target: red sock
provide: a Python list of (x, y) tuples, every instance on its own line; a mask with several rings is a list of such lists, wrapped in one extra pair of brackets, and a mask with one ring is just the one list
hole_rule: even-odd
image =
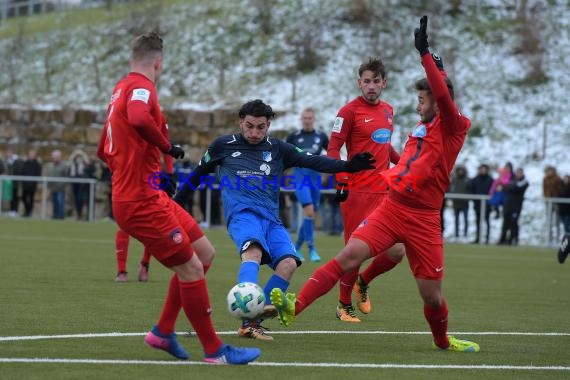
[(382, 274), (390, 270), (396, 266), (401, 261), (394, 261), (385, 251), (374, 257), (373, 261), (369, 264), (367, 268), (360, 274), (362, 280), (368, 285), (373, 279)]
[(148, 267), (151, 257), (150, 251), (145, 247), (144, 249), (143, 256), (141, 260), (141, 264), (142, 264)]
[(358, 276), (358, 272), (359, 268), (355, 268), (355, 269), (345, 273), (341, 278), (339, 284), (339, 301), (346, 305), (352, 304), (352, 291), (355, 283), (356, 283)]
[(173, 333), (175, 329), (175, 324), (181, 308), (180, 291), (178, 276), (174, 273), (171, 279), (167, 296), (164, 306), (157, 324), (158, 328), (162, 333), (167, 334)]
[(424, 304), (424, 314), (432, 332), (435, 344), (440, 348), (445, 349), (449, 347), (449, 341), (447, 336), (448, 322), (448, 310), (447, 305), (445, 299), (442, 299), (442, 302), (439, 308), (433, 308), (426, 304)]
[(127, 272), (127, 262), (129, 242), (130, 237), (128, 233), (120, 229), (116, 231), (115, 241), (116, 247), (116, 257), (118, 269), (118, 272)]
[(181, 303), (185, 313), (192, 325), (203, 347), (206, 354), (213, 354), (218, 351), (222, 344), (222, 342), (217, 335), (214, 328), (211, 316), (211, 307), (205, 278), (192, 282), (183, 282), (179, 281)]
[(330, 291), (342, 276), (343, 272), (335, 258), (327, 263), (318, 268), (308, 279), (299, 293), (296, 304), (296, 310), (295, 315), (299, 314), (307, 307), (318, 298)]

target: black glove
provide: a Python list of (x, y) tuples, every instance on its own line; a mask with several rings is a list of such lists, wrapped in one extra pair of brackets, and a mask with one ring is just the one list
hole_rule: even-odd
[(344, 172), (345, 171), (349, 173), (353, 173), (359, 171), (370, 169), (374, 169), (375, 168), (374, 164), (376, 161), (371, 153), (367, 152), (363, 152), (355, 155), (346, 163)]
[(185, 154), (184, 150), (178, 145), (172, 145), (172, 146), (167, 153), (168, 154), (177, 159), (183, 158)]
[(416, 28), (414, 32), (415, 40), (415, 47), (419, 52), (421, 56), (425, 55), (425, 54), (429, 53), (429, 46), (427, 32), (427, 17), (425, 14), (420, 20), (420, 28)]
[(334, 201), (339, 203), (347, 200), (349, 193), (348, 189), (347, 188), (348, 185), (345, 183), (338, 183), (337, 186), (337, 190), (334, 199)]
[(169, 174), (166, 174), (166, 176), (161, 177), (161, 189), (170, 197), (171, 197), (175, 194), (177, 189), (176, 177), (177, 176), (173, 173)]
[(439, 71), (444, 71), (444, 68), (442, 58), (436, 53), (432, 53), (431, 55)]

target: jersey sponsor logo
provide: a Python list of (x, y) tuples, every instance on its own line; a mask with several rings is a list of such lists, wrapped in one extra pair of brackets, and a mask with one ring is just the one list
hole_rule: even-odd
[(176, 244), (180, 244), (183, 242), (184, 238), (179, 229), (174, 229), (172, 233), (170, 235), (171, 240)]
[(264, 173), (266, 174), (264, 175), (269, 175), (271, 173), (271, 169), (270, 166), (265, 163), (260, 166), (260, 170)]
[(390, 142), (392, 133), (389, 129), (381, 128), (382, 129), (378, 129), (372, 133), (371, 137), (374, 142), (381, 144), (386, 144)]
[(271, 152), (267, 151), (263, 151), (262, 154), (263, 160), (267, 162), (271, 162), (272, 161), (272, 157)]
[(238, 151), (234, 152), (230, 155), (233, 157), (239, 157), (242, 153)]
[(367, 119), (369, 118), (365, 118), (364, 121), (365, 123), (369, 123), (369, 122), (373, 121), (373, 118)]
[(139, 89), (134, 89), (132, 94), (131, 101), (134, 101), (139, 100), (145, 102), (143, 103), (148, 103), (148, 101), (150, 97), (150, 91), (146, 89), (142, 88), (137, 88)]
[(427, 133), (426, 126), (422, 124), (420, 125), (419, 125), (413, 130), (412, 135), (414, 137), (422, 138), (426, 136)]
[(336, 117), (332, 128), (332, 132), (340, 133), (341, 132), (344, 120), (344, 118), (340, 117)]

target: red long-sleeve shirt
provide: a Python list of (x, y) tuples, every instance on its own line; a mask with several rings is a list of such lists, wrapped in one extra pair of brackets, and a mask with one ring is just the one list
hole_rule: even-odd
[(100, 140), (97, 153), (100, 158), (107, 163), (112, 174), (113, 201), (136, 201), (151, 197), (157, 193), (149, 184), (149, 178), (152, 173), (161, 171), (160, 152), (167, 152), (171, 146), (153, 82), (142, 74), (136, 73), (130, 73), (120, 80), (115, 87), (108, 109), (108, 115)]
[(413, 207), (440, 210), (445, 192), (449, 186), (451, 172), (462, 147), (471, 124), (470, 120), (459, 112), (452, 99), (443, 77), (434, 62), (430, 54), (425, 54), (421, 59), (426, 72), (429, 85), (438, 108), (438, 114), (428, 123), (419, 123), (409, 135), (398, 164), (392, 168), (382, 173), (390, 185), (389, 196), (403, 203)]
[(367, 184), (360, 186), (354, 183), (361, 183), (357, 177), (364, 178), (379, 177), (380, 172), (389, 168), (390, 162), (395, 163), (399, 161), (399, 154), (392, 148), (391, 139), (393, 131), (393, 109), (391, 105), (383, 101), (375, 105), (367, 102), (363, 97), (359, 96), (348, 103), (339, 110), (333, 126), (327, 151), (327, 155), (332, 158), (340, 159), (340, 148), (346, 143), (347, 156), (348, 160), (358, 153), (367, 151), (373, 154), (376, 160), (375, 169), (364, 171), (350, 175), (346, 173), (340, 173), (336, 175), (337, 182), (350, 183), (350, 192), (375, 193), (387, 191), (387, 186), (381, 188)]

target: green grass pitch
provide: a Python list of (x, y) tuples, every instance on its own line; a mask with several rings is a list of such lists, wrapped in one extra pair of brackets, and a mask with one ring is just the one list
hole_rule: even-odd
[[(225, 230), (208, 230), (207, 234), (217, 250), (217, 256), (207, 278), (210, 291), (215, 325), (223, 340), (231, 344), (261, 347), (263, 356), (253, 365), (239, 367), (202, 365), (203, 354), (196, 338), (187, 333), (191, 328), (182, 313), (177, 326), (180, 341), (191, 355), (190, 362), (175, 361), (166, 353), (148, 348), (142, 342), (144, 334), (157, 320), (167, 288), (170, 273), (155, 261), (151, 262), (149, 283), (137, 283), (136, 278), (143, 246), (131, 239), (128, 267), (129, 283), (115, 284), (114, 223), (83, 223), (0, 219), (0, 379), (64, 379), (147, 378), (254, 379), (329, 379), (333, 377), (360, 379), (454, 379), (461, 378), (494, 379), (560, 379), (570, 377), (570, 263), (558, 264), (555, 250), (530, 247), (505, 247), (450, 244), (446, 246), (446, 270), (444, 293), (450, 308), (449, 330), (457, 336), (478, 341), (482, 352), (469, 354), (434, 351), (417, 290), (406, 261), (371, 284), (372, 314), (362, 317), (362, 324), (348, 324), (336, 320), (334, 313), (338, 292), (336, 288), (305, 311), (289, 329), (281, 327), (276, 320), (265, 321), (275, 338), (274, 342), (262, 342), (237, 338), (236, 332), (239, 324), (226, 310), (226, 293), (236, 282), (239, 261), (234, 247)], [(332, 258), (342, 246), (342, 238), (317, 235), (317, 245), (324, 260)], [(305, 262), (294, 275), (290, 290), (297, 291), (316, 267), (315, 263)], [(263, 285), (271, 270), (262, 266), (260, 279)]]

